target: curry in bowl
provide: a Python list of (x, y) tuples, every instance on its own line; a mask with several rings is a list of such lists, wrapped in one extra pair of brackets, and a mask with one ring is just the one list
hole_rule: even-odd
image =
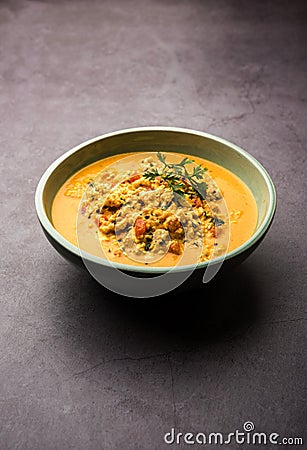
[(101, 159), (84, 167), (75, 173), (59, 188), (52, 203), (51, 216), (54, 227), (66, 240), (90, 254), (122, 264), (136, 266), (168, 267), (179, 265), (195, 264), (208, 261), (232, 251), (248, 241), (255, 231), (258, 219), (258, 211), (255, 199), (248, 186), (234, 173), (218, 164), (195, 155), (165, 151), (154, 151), (149, 151), (118, 154)]
[(202, 269), (219, 268), (223, 263), (223, 272), (240, 263), (254, 251), (266, 235), (272, 223), (276, 207), (276, 193), (272, 180), (261, 164), (251, 155), (239, 147), (219, 137), (198, 131), (172, 127), (144, 127), (122, 130), (102, 135), (82, 143), (63, 154), (46, 169), (37, 186), (35, 197), (36, 212), (40, 223), (49, 242), (64, 258), (80, 267), (90, 269), (92, 276), (94, 270), (103, 272), (116, 287), (118, 270), (143, 278), (154, 278), (160, 274), (171, 273), (174, 279), (181, 274), (193, 271), (189, 285), (196, 285), (202, 277)]

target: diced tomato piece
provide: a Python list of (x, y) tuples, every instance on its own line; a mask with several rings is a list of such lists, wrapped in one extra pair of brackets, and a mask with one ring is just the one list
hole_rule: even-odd
[(135, 234), (137, 238), (139, 238), (145, 235), (146, 229), (146, 224), (144, 220), (140, 218), (137, 218), (135, 222)]
[(133, 175), (128, 179), (131, 183), (141, 178), (142, 177), (138, 174), (134, 174), (136, 175)]
[(108, 217), (104, 214), (101, 215), (96, 217), (95, 222), (98, 228), (101, 224), (101, 219), (106, 220), (104, 221), (108, 221)]
[(202, 206), (202, 203), (199, 197), (195, 197), (194, 200), (194, 204), (197, 208), (198, 207)]

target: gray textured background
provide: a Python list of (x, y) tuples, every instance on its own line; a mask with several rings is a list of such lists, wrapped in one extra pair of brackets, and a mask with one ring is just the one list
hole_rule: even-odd
[[(1, 228), (1, 251), (0, 406), (0, 449), (163, 449), (163, 434), (175, 426), (180, 431), (232, 431), (248, 420), (254, 421), (257, 431), (276, 432), (283, 436), (302, 436), (304, 420), (304, 287), (306, 268), (303, 253), (306, 214), (302, 204), (305, 199), (306, 75), (307, 9), (303, 1), (281, 2), (147, 0), (95, 1), (1, 1), (0, 6), (0, 54)], [(69, 148), (91, 137), (117, 129), (143, 125), (169, 125), (189, 127), (213, 133), (237, 143), (259, 159), (269, 171), (277, 187), (279, 202), (274, 223), (268, 236), (256, 252), (227, 279), (184, 299), (173, 297), (161, 300), (136, 301), (119, 298), (106, 292), (89, 277), (61, 259), (44, 238), (35, 216), (34, 191), (40, 175), (51, 162)]]

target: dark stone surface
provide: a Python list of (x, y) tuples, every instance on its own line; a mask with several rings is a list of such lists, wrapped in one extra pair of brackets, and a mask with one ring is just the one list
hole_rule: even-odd
[[(306, 2), (180, 1), (171, 0), (71, 1), (0, 1), (0, 88), (1, 192), (3, 201), (1, 215), (1, 249), (2, 255), (0, 351), (0, 445), (1, 449), (167, 449), (162, 436), (173, 427), (182, 432), (232, 432), (248, 420), (254, 421), (257, 431), (275, 432), (283, 436), (302, 436), (305, 416), (304, 389), (304, 303), (306, 267), (303, 251), (305, 240), (306, 163)], [(64, 261), (47, 242), (36, 219), (33, 200), (35, 188), (41, 173), (54, 159), (73, 146), (93, 136), (117, 129), (142, 125), (165, 125), (189, 127), (217, 134), (242, 146), (262, 162), (272, 176), (277, 188), (279, 203), (274, 223), (268, 235), (256, 252), (227, 279), (181, 298), (139, 301), (119, 298), (102, 290), (90, 277)], [(233, 443), (230, 449), (249, 448)]]

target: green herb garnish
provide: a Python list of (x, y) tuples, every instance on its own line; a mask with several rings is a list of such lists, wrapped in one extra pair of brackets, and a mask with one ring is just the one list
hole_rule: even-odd
[(150, 180), (153, 180), (159, 177), (164, 180), (169, 188), (179, 195), (184, 196), (187, 187), (184, 181), (188, 181), (192, 188), (196, 191), (196, 195), (206, 198), (207, 183), (200, 181), (207, 170), (207, 168), (205, 168), (200, 165), (193, 167), (193, 171), (190, 173), (185, 166), (194, 162), (195, 161), (185, 157), (180, 163), (166, 163), (166, 157), (162, 153), (158, 152), (157, 157), (163, 165), (161, 172), (157, 169), (145, 170), (144, 177)]
[(172, 173), (164, 172), (160, 172), (156, 169), (151, 169), (153, 170), (148, 170), (144, 172), (144, 177), (152, 181), (159, 177), (164, 180), (167, 184), (167, 186), (171, 189), (176, 193), (182, 196), (184, 195), (184, 188), (186, 187), (181, 178), (177, 175)]

